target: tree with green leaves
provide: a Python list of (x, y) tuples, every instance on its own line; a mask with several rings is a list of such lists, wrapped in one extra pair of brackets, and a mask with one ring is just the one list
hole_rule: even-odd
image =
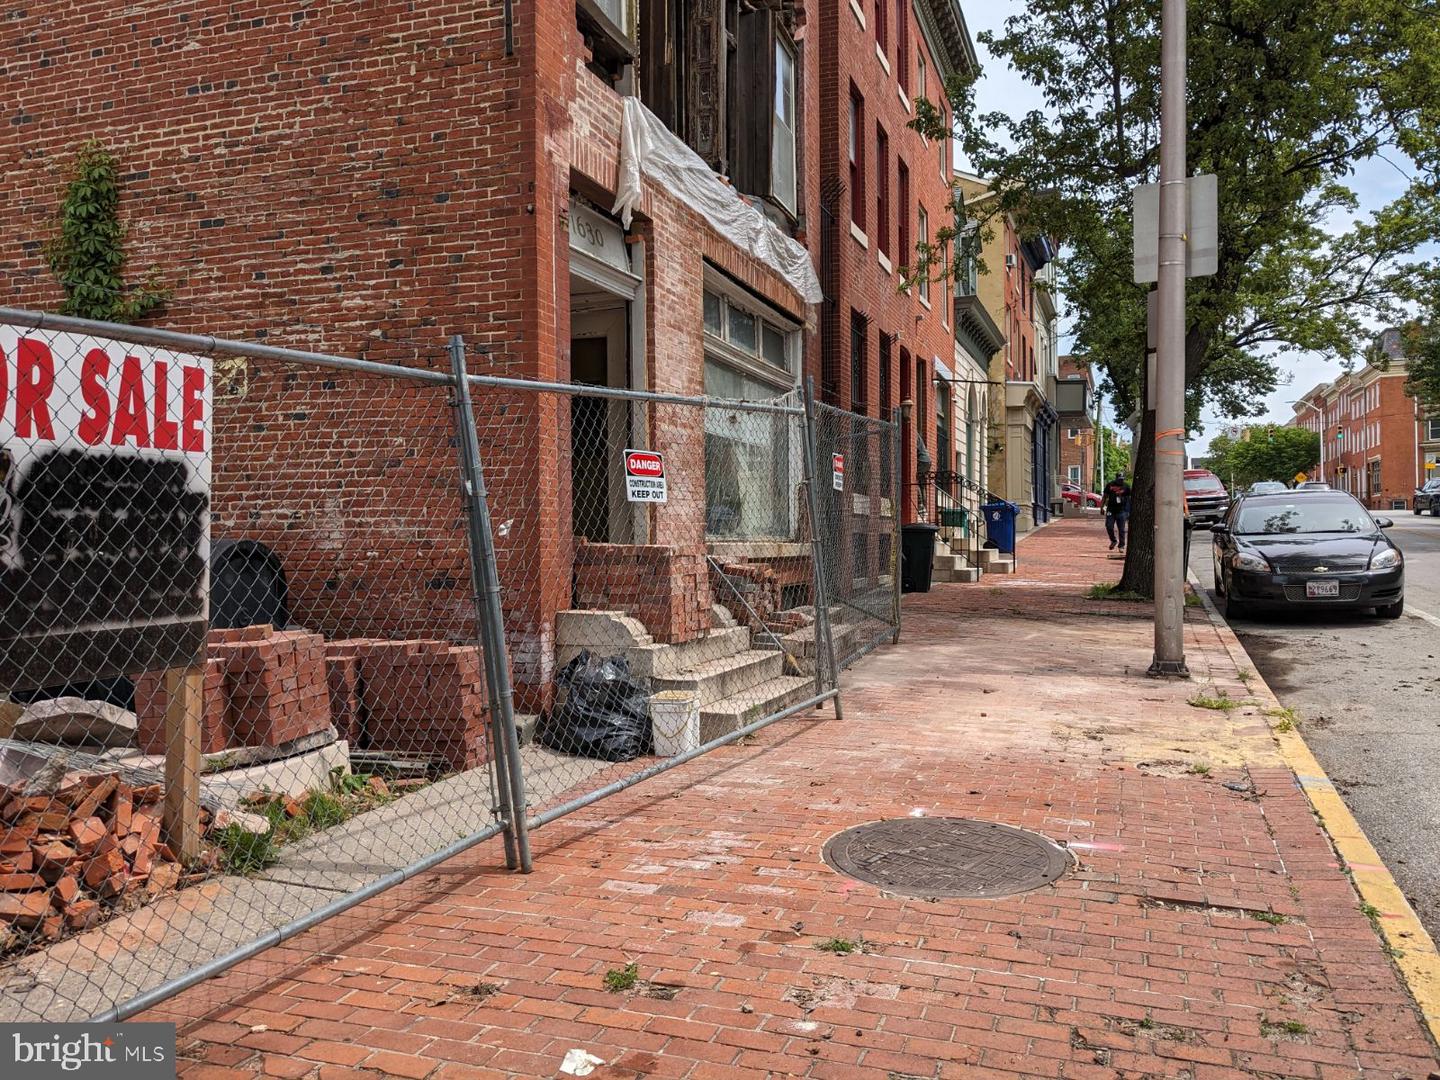
[[(1188, 170), (1219, 176), (1218, 271), (1188, 282), (1185, 369), (1189, 425), (1195, 430), (1202, 406), (1236, 417), (1258, 414), (1265, 396), (1283, 381), (1286, 358), (1301, 351), (1344, 360), (1360, 355), (1376, 324), (1397, 321), (1413, 298), (1435, 290), (1440, 268), (1416, 253), (1440, 231), (1440, 0), (1190, 0)], [(990, 179), (993, 196), (955, 228), (985, 228), (1000, 212), (1013, 214), (1028, 233), (1054, 235), (1065, 245), (1059, 284), (1073, 321), (1075, 351), (1088, 353), (1121, 417), (1145, 403), (1146, 288), (1132, 283), (1132, 188), (1158, 178), (1159, 4), (1156, 0), (1029, 0), (1025, 13), (1008, 19), (1003, 33), (979, 35), (992, 53), (1042, 92), (1046, 107), (1019, 116), (975, 112), (974, 81), (960, 76), (946, 85), (963, 149), (976, 171)], [(1149, 596), (1153, 577), (1154, 414), (1145, 410), (1136, 448), (1132, 532), (1121, 588)], [(1351, 180), (1356, 165), (1390, 155), (1413, 171), (1400, 197), (1370, 215), (1361, 214)], [(968, 252), (960, 242), (950, 266), (937, 266), (933, 252), (921, 252), (914, 273), (956, 274)], [(927, 101), (912, 125), (925, 134), (939, 113)]]
[(1428, 415), (1440, 416), (1440, 302), (1426, 318), (1413, 320), (1403, 327), (1401, 337), (1406, 364), (1406, 391), (1419, 400)]
[(121, 186), (116, 158), (94, 139), (79, 147), (57, 220), (57, 232), (45, 249), (48, 266), (66, 296), (59, 309), (61, 314), (118, 323), (135, 323), (155, 313), (171, 295), (156, 269), (149, 271), (142, 283), (128, 286), (124, 282), (126, 228), (119, 215)]
[(1319, 462), (1320, 436), (1305, 428), (1272, 424), (1248, 426), (1238, 438), (1220, 434), (1211, 440), (1209, 452), (1210, 467), (1231, 489), (1232, 495), (1260, 481), (1277, 481), (1290, 483), (1297, 474), (1306, 473)]

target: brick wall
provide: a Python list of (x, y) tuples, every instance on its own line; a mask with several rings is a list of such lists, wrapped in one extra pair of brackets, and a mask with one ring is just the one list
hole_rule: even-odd
[(672, 644), (692, 640), (710, 629), (711, 592), (704, 553), (684, 553), (663, 545), (580, 544), (575, 553), (575, 599), (578, 608), (624, 611), (641, 622), (657, 642)]
[[(916, 405), (903, 439), (902, 460), (906, 488), (902, 510), (907, 521), (916, 517), (914, 482), (919, 438), (933, 458), (936, 447), (934, 357), (949, 365), (954, 348), (949, 309), (952, 297), (949, 283), (932, 283), (928, 307), (917, 290), (899, 294), (900, 267), (910, 260), (899, 251), (901, 214), (906, 216), (911, 241), (918, 239), (918, 207), (926, 208), (931, 239), (947, 221), (946, 210), (951, 202), (949, 161), (942, 176), (940, 148), (907, 127), (914, 114), (908, 98), (900, 93), (899, 63), (907, 64), (911, 96), (915, 94), (916, 53), (924, 54), (927, 77), (926, 95), (933, 104), (943, 101), (938, 64), (907, 4), (888, 5), (889, 32), (884, 62), (877, 53), (873, 1), (858, 5), (866, 20), (863, 27), (850, 3), (828, 4), (821, 9), (820, 104), (821, 175), (827, 189), (843, 189), (836, 205), (836, 257), (831, 301), (822, 325), (830, 340), (821, 344), (835, 365), (838, 391), (833, 403), (852, 409), (851, 311), (867, 316), (863, 412), (889, 420), (892, 408), (908, 398)], [(866, 236), (863, 242), (853, 235), (848, 160), (851, 85), (864, 99), (865, 221), (855, 223)], [(889, 190), (887, 269), (879, 257), (877, 123), (887, 134)], [(881, 399), (880, 335), (890, 338), (891, 373), (888, 397)], [(898, 162), (904, 161), (909, 171), (909, 205), (900, 205)], [(895, 19), (902, 10), (912, 21), (907, 35), (900, 33)], [(900, 41), (908, 41), (907, 56), (899, 57)]]
[[(396, 0), (346, 0), (321, 6), (266, 0), (246, 5), (243, 19), (219, 0), (117, 7), (94, 0), (40, 0), (28, 5), (0, 76), (0, 95), (11, 104), (9, 135), (0, 147), (8, 210), (0, 222), (0, 267), (16, 306), (53, 307), (59, 297), (41, 258), (74, 147), (97, 133), (123, 162), (131, 266), (136, 275), (156, 266), (175, 292), (161, 322), (171, 328), (421, 366), (445, 367), (445, 337), (460, 331), (471, 345), (471, 369), (563, 381), (569, 379), (568, 206), (572, 186), (606, 204), (614, 188), (620, 98), (584, 68), (573, 3), (556, 0), (514, 6), (514, 55), (505, 56), (502, 5), (418, 6)], [(329, 637), (437, 637), (473, 641), (473, 610), (450, 415), (442, 392), (365, 377), (247, 365), (219, 382), (214, 436), (214, 536), (257, 539), (277, 550), (289, 577), (294, 618)], [(571, 607), (567, 402), (476, 394), (487, 480), (509, 539), (498, 546), (514, 675), (522, 709), (548, 705), (553, 674), (553, 612)], [(803, 305), (787, 286), (662, 193), (647, 189), (634, 235), (646, 239), (647, 386), (696, 394), (702, 389), (700, 281), (706, 257), (803, 321)], [(655, 511), (651, 539), (695, 555), (703, 550), (703, 515), (674, 506)], [(680, 466), (700, 476), (701, 426), (672, 413), (652, 420)], [(802, 76), (810, 103), (817, 49), (807, 45)], [(807, 170), (819, 142), (803, 135)]]

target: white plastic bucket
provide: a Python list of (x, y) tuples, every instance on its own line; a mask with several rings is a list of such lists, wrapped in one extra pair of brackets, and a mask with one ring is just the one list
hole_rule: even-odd
[(697, 697), (691, 690), (667, 690), (652, 695), (649, 706), (655, 754), (659, 756), (675, 756), (696, 749), (700, 744), (700, 717)]

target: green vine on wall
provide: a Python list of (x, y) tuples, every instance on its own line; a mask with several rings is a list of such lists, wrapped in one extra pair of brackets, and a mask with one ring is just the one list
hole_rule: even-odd
[(58, 233), (46, 247), (46, 262), (65, 294), (59, 313), (117, 323), (136, 323), (157, 311), (171, 295), (157, 269), (150, 269), (142, 283), (129, 286), (124, 283), (126, 227), (119, 217), (120, 183), (116, 158), (93, 138), (79, 147), (57, 219)]

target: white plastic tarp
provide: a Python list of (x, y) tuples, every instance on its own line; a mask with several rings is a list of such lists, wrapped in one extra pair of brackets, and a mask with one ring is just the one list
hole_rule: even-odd
[(622, 124), (615, 212), (627, 228), (642, 196), (642, 173), (663, 186), (669, 193), (701, 214), (718, 233), (777, 272), (809, 304), (819, 303), (824, 297), (808, 251), (743, 199), (635, 97), (625, 97)]

